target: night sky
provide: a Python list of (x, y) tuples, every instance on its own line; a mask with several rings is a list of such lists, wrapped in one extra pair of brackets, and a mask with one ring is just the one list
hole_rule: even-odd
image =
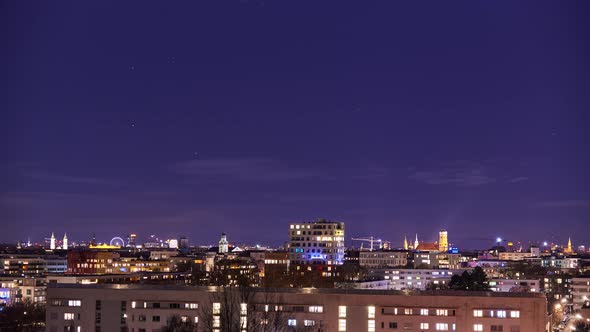
[(59, 238), (66, 231), (71, 241), (89, 240), (93, 231), (101, 242), (135, 231), (141, 241), (152, 233), (164, 238), (186, 235), (192, 244), (213, 244), (226, 231), (231, 241), (277, 245), (287, 240), (288, 222), (325, 218), (345, 221), (347, 237), (376, 235), (400, 247), (404, 234), (434, 241), (440, 228), (448, 228), (450, 241), (464, 248), (489, 247), (498, 235), (512, 241), (555, 241), (564, 245), (571, 234), (574, 245), (590, 244), (589, 103), (588, 1), (506, 2), (486, 1), (444, 2), (242, 1), (0, 1), (0, 242), (40, 241), (54, 231)]

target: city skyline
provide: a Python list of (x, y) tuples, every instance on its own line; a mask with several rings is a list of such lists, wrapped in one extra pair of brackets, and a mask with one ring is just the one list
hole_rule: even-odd
[(0, 106), (2, 110), (0, 157), (0, 243), (67, 235), (70, 241), (89, 239), (92, 233), (103, 240), (132, 233), (165, 237), (186, 235), (192, 243), (215, 243), (222, 231), (238, 241), (276, 245), (288, 241), (285, 224), (323, 218), (347, 223), (347, 242), (350, 236), (376, 236), (396, 243), (417, 233), (426, 240), (437, 238), (439, 229), (449, 229), (449, 242), (465, 249), (487, 248), (496, 237), (565, 244), (570, 236), (575, 246), (589, 244), (585, 232), (590, 210), (588, 138), (588, 87), (584, 41), (578, 35), (587, 29), (582, 3), (537, 3), (533, 11), (527, 4), (432, 4), (426, 9), (416, 4), (382, 4), (378, 6), (317, 3), (313, 5), (240, 1), (224, 3), (196, 3), (168, 6), (147, 2), (117, 3), (117, 10), (95, 3), (43, 3), (33, 7), (21, 2), (5, 3), (0, 14), (0, 40), (10, 52), (0, 52)]

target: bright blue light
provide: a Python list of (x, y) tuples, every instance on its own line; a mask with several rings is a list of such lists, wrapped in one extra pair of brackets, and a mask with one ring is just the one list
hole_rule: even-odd
[(500, 237), (499, 236), (496, 240), (497, 243), (501, 243), (502, 242), (502, 238)]

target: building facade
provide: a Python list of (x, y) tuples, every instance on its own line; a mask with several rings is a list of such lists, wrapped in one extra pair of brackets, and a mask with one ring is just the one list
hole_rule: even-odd
[[(271, 322), (297, 331), (346, 332), (369, 332), (398, 330), (417, 331), (475, 331), (544, 332), (547, 326), (547, 304), (543, 294), (529, 293), (453, 292), (415, 292), (411, 293), (373, 290), (309, 289), (249, 289), (247, 299), (242, 296), (230, 296), (229, 292), (238, 292), (237, 288), (224, 288), (179, 286), (87, 285), (49, 285), (47, 295), (48, 302), (46, 324), (48, 332), (75, 331), (120, 331), (141, 332), (159, 330), (174, 316), (196, 323), (196, 331), (207, 331), (220, 332), (224, 324), (237, 323), (235, 331), (270, 331), (275, 329), (267, 327)], [(238, 308), (229, 316), (232, 307)]]
[(582, 276), (576, 277), (572, 279), (571, 291), (573, 303), (574, 310), (578, 310), (582, 308), (582, 306), (590, 306), (590, 275), (584, 275)]
[(289, 235), (290, 239), (289, 248), (289, 259), (291, 265), (341, 265), (344, 261), (344, 253), (345, 249), (344, 245), (345, 227), (343, 222), (334, 222), (322, 220), (315, 222), (292, 223), (289, 227)]
[(370, 268), (395, 267), (405, 267), (408, 262), (408, 251), (359, 251), (359, 264), (361, 267)]

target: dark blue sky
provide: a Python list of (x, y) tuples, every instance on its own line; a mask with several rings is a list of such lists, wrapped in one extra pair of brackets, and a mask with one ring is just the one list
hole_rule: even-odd
[(590, 216), (589, 99), (587, 2), (411, 2), (245, 1), (70, 1), (52, 2), (0, 1), (0, 241), (38, 240), (54, 231), (60, 236), (66, 231), (72, 240), (87, 240), (94, 231), (100, 241), (135, 231), (141, 240), (151, 234), (167, 237), (186, 234), (193, 243), (213, 243), (224, 230), (233, 241), (278, 244), (286, 240), (288, 222), (326, 217), (346, 222), (347, 237), (376, 235), (400, 245), (405, 234), (433, 241), (439, 228), (448, 228), (451, 241), (465, 247), (487, 246), (498, 234), (511, 240), (552, 240), (564, 244), (570, 234), (576, 244), (590, 244), (587, 231)]

